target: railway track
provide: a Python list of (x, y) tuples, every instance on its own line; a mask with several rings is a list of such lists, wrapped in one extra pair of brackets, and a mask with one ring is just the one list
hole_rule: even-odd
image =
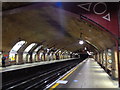
[(12, 89), (16, 90), (20, 90), (18, 89), (23, 90), (31, 90), (42, 89), (40, 88), (44, 89), (53, 82), (57, 79), (62, 75), (72, 68), (74, 67), (82, 61), (77, 60), (79, 61), (77, 61), (68, 63), (61, 64), (54, 67), (50, 67), (52, 68), (46, 70), (42, 72), (40, 72), (36, 74), (26, 77), (23, 78), (19, 80), (13, 80), (6, 83), (4, 83), (3, 87), (2, 85), (2, 90), (14, 90)]

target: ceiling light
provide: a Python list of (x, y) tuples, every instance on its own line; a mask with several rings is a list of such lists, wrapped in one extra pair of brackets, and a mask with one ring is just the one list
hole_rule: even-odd
[(86, 50), (87, 50), (86, 46), (85, 49)]
[(80, 33), (79, 45), (80, 44), (81, 46), (84, 42), (82, 38), (82, 33)]
[(85, 42), (82, 40), (80, 40), (79, 43), (81, 45)]

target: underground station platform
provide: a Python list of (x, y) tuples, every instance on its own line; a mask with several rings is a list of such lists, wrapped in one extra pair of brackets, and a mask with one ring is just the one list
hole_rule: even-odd
[(106, 89), (110, 90), (111, 89), (120, 90), (120, 1), (110, 2), (77, 2), (57, 2), (59, 1), (52, 2), (48, 0), (47, 2), (14, 2), (8, 2), (4, 1), (0, 2), (2, 8), (0, 16), (1, 23), (0, 36), (0, 88), (3, 90), (42, 90), (65, 89), (80, 89), (84, 88), (89, 89)]
[(2, 72), (1, 70), (3, 81), (3, 90), (7, 90), (10, 89), (10, 90), (14, 89), (14, 90), (18, 89), (25, 90), (25, 89), (30, 90), (41, 89), (39, 88), (54, 90), (52, 89), (67, 88), (112, 88), (117, 89), (118, 87), (118, 81), (116, 80), (111, 79), (111, 78), (99, 64), (92, 58), (87, 58), (84, 60), (77, 59), (73, 58), (74, 59), (65, 59), (57, 61), (51, 61), (44, 63), (46, 62), (33, 63), (33, 65), (29, 64), (21, 65), (20, 64), (18, 69), (17, 67), (19, 66), (15, 65), (2, 68)]

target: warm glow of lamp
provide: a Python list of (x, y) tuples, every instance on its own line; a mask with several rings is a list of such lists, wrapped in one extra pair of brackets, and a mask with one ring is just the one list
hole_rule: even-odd
[(81, 45), (85, 42), (82, 40), (80, 40), (79, 43)]

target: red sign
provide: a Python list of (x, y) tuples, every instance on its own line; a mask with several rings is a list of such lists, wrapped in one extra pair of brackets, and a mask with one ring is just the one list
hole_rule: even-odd
[(88, 18), (98, 24), (103, 27), (107, 30), (112, 34), (115, 36), (120, 37), (118, 33), (120, 33), (119, 30), (118, 18), (119, 2), (64, 2), (60, 3), (56, 3), (55, 5), (59, 8), (64, 9), (71, 12), (78, 14), (80, 14)]

